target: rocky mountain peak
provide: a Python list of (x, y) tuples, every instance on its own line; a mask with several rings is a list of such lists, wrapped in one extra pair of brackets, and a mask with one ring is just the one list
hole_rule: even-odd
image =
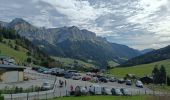
[[(32, 25), (23, 19), (21, 18), (16, 18), (12, 20), (8, 25), (8, 27), (13, 28), (17, 30), (20, 26), (21, 27), (27, 28), (32, 27), (34, 27)], [(16, 28), (17, 28), (17, 29), (16, 29)]]

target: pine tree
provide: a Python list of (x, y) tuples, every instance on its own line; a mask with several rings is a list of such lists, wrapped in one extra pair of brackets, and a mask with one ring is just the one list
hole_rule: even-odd
[(154, 84), (158, 84), (159, 82), (158, 83), (159, 79), (159, 70), (157, 66), (156, 64), (152, 72), (153, 78), (153, 82)]
[(170, 77), (168, 75), (167, 80), (167, 85), (170, 86)]
[(165, 83), (166, 83), (166, 70), (164, 66), (162, 64), (160, 70), (160, 76), (159, 74), (160, 80), (160, 84)]
[(3, 40), (3, 36), (4, 35), (0, 34), (0, 42), (4, 41)]

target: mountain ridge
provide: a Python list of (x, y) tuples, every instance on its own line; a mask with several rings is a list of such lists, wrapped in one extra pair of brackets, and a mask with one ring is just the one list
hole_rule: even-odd
[(47, 28), (49, 29), (43, 28), (39, 28), (32, 25), (22, 19), (14, 19), (13, 21), (9, 22), (7, 27), (15, 29), (20, 35), (24, 36), (30, 40), (44, 51), (51, 56), (57, 56), (74, 58), (83, 60), (87, 61), (90, 60), (94, 61), (94, 63), (100, 66), (107, 66), (107, 61), (110, 60), (117, 62), (117, 63), (121, 63), (129, 59), (137, 56), (140, 55), (140, 52), (127, 46), (108, 42), (105, 38), (97, 36), (94, 32), (89, 31), (85, 29), (80, 30), (78, 27), (74, 26), (70, 27), (52, 28)]
[(138, 65), (142, 64), (146, 64), (155, 62), (164, 60), (169, 59), (170, 59), (170, 45), (166, 46), (166, 47), (155, 50), (152, 51), (142, 55), (135, 57), (131, 59), (130, 59), (121, 65), (120, 66), (124, 67)]

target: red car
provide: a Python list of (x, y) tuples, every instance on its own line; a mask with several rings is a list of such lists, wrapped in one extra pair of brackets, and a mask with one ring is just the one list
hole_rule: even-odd
[(84, 81), (90, 81), (92, 78), (89, 76), (85, 76), (81, 79)]

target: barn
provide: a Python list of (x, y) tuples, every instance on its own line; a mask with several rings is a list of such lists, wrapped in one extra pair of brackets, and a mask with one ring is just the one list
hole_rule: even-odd
[(14, 65), (10, 65), (0, 64), (0, 82), (10, 83), (11, 82), (20, 82), (24, 80), (24, 70), (25, 68), (21, 66)]

